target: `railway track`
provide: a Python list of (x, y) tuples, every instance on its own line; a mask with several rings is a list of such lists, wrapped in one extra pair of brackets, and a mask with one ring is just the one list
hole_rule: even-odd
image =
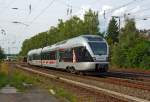
[[(98, 73), (100, 72), (96, 73), (92, 74), (93, 73), (88, 73), (87, 75), (95, 77), (108, 77), (106, 78), (110, 77), (108, 78), (113, 78), (125, 80), (130, 80), (134, 81), (134, 80), (144, 83), (142, 82), (148, 83), (146, 82), (150, 83), (149, 80), (150, 82), (150, 74), (141, 73), (129, 72), (114, 71), (110, 71), (106, 73)], [(32, 66), (30, 66), (26, 64), (21, 64), (23, 66), (30, 67)], [(53, 70), (53, 69), (46, 68), (49, 70)], [(60, 72), (60, 70), (54, 70), (56, 71)], [(35, 67), (36, 66), (34, 66), (31, 67)]]
[[(82, 76), (82, 79), (81, 76), (77, 75), (73, 75), (65, 72), (59, 71), (45, 69), (44, 71), (40, 68), (35, 67), (33, 68), (28, 68), (29, 66), (24, 65), (23, 67), (19, 65), (16, 65), (19, 67), (24, 69), (25, 70), (32, 71), (32, 72), (41, 74), (47, 76), (47, 77), (58, 78), (63, 81), (84, 87), (89, 88), (94, 90), (99, 91), (103, 93), (104, 91), (104, 93), (112, 95), (116, 97), (122, 98), (129, 101), (130, 99), (130, 101), (141, 102), (150, 102), (147, 100), (150, 100), (148, 97), (148, 96), (143, 99), (142, 98), (144, 97), (137, 98), (137, 96), (134, 96), (129, 94), (129, 95), (108, 89), (107, 89), (103, 87), (101, 88), (99, 85), (93, 84), (90, 83), (104, 82), (108, 82), (112, 84), (116, 84), (118, 80), (118, 84), (119, 82), (121, 86), (123, 82), (125, 84), (122, 86), (129, 86), (127, 87), (135, 86), (132, 88), (139, 88), (145, 90), (149, 92), (149, 85), (150, 85), (149, 83), (145, 84), (146, 83), (142, 84), (138, 84), (140, 82), (131, 82), (130, 81), (130, 86), (128, 81), (125, 81), (126, 79), (123, 81), (119, 81), (122, 79), (113, 79), (111, 76), (108, 80), (108, 78), (99, 78), (91, 76)], [(83, 80), (81, 80), (77, 79), (79, 78)], [(85, 78), (86, 80), (88, 82), (85, 82)], [(149, 96), (150, 94), (150, 93), (148, 94)], [(59, 72), (59, 74), (57, 73)], [(132, 84), (134, 83), (134, 85)], [(137, 87), (137, 83), (138, 85)], [(113, 81), (110, 81), (111, 80)]]
[(120, 75), (125, 75), (127, 77), (138, 77), (142, 76), (140, 77), (150, 78), (150, 74), (139, 73), (131, 72), (127, 72), (115, 71), (116, 72), (112, 71), (114, 72), (109, 72), (109, 74), (111, 74), (113, 76), (117, 75), (115, 74)]
[(130, 77), (126, 78), (128, 77), (121, 77), (125, 75), (125, 74), (121, 73), (123, 74), (118, 73), (121, 75), (114, 75), (112, 76), (109, 71), (108, 73), (106, 73), (103, 75), (101, 75), (97, 76), (97, 75), (92, 77), (90, 76), (86, 76), (90, 79), (93, 79), (94, 80), (106, 82), (115, 84), (124, 86), (129, 87), (141, 89), (150, 91), (150, 80), (149, 82), (150, 78), (150, 77), (145, 79), (142, 77), (143, 80), (140, 79), (142, 78), (132, 78), (135, 76)]
[[(144, 78), (141, 73), (140, 76), (138, 76), (136, 75), (135, 77), (134, 72), (129, 78), (128, 74), (119, 72), (119, 76), (118, 73), (116, 75), (114, 71), (112, 75), (112, 72), (105, 73), (91, 74), (90, 74), (85, 77), (81, 75), (76, 75), (68, 73), (63, 71), (57, 70), (48, 69), (44, 68), (44, 70), (38, 67), (32, 66), (32, 68), (39, 68), (37, 69), (43, 71), (48, 72), (52, 71), (52, 73), (54, 73), (58, 76), (65, 77), (63, 76), (64, 74), (66, 78), (70, 78), (71, 76), (80, 78), (81, 77), (85, 79), (104, 82), (114, 84), (121, 85), (127, 87), (137, 88), (139, 89), (146, 90), (150, 91), (150, 77), (148, 78), (147, 76), (145, 80)], [(26, 67), (31, 67), (31, 66), (24, 64), (22, 65)], [(142, 79), (144, 80), (141, 80)]]
[(142, 81), (143, 83), (143, 81), (147, 82), (150, 81), (150, 74), (139, 73), (127, 72), (115, 71), (110, 71), (112, 72), (108, 72), (106, 75), (110, 77), (114, 77), (119, 78), (128, 79)]

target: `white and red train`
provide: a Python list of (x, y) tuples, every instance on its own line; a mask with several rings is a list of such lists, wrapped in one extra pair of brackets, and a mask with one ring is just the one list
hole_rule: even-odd
[(107, 72), (108, 68), (109, 60), (108, 62), (109, 52), (109, 47), (105, 39), (97, 35), (81, 35), (83, 36), (76, 37), (71, 39), (56, 43), (56, 44), (42, 48), (32, 50), (28, 52), (27, 59), (28, 64), (33, 65), (45, 67), (51, 67), (59, 69), (63, 69), (73, 73), (81, 71), (92, 71)]

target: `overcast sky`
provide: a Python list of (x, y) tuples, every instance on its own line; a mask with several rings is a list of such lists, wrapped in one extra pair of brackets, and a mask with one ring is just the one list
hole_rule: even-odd
[[(58, 19), (65, 19), (63, 20), (69, 19), (70, 15), (67, 15), (67, 9), (72, 7), (72, 15), (76, 15), (83, 19), (83, 16), (85, 12), (86, 11), (90, 8), (94, 10), (99, 12), (100, 27), (101, 31), (105, 31), (108, 23), (112, 15), (113, 16), (121, 16), (121, 23), (123, 27), (124, 21), (123, 15), (130, 13), (132, 15), (127, 15), (132, 18), (136, 18), (136, 23), (138, 28), (141, 29), (150, 29), (150, 0), (0, 0), (0, 13), (1, 11), (0, 20), (0, 30), (4, 29), (6, 31), (6, 35), (0, 33), (0, 46), (4, 49), (6, 53), (17, 53), (19, 52), (22, 45), (22, 42), (26, 39), (31, 37), (40, 32), (46, 31), (51, 27), (49, 26), (54, 26), (58, 23)], [(11, 22), (15, 22), (13, 21), (22, 22), (22, 24), (16, 24)], [(106, 12), (105, 19), (104, 18), (104, 11)], [(31, 4), (31, 13), (29, 7)], [(141, 19), (147, 18), (147, 20), (143, 20)], [(18, 8), (17, 10), (11, 8)], [(72, 6), (67, 6), (70, 5)]]

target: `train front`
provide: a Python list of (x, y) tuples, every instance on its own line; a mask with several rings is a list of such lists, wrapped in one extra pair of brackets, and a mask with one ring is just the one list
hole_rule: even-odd
[(109, 47), (105, 39), (104, 39), (99, 36), (86, 36), (85, 39), (86, 37), (89, 46), (89, 50), (91, 53), (92, 58), (94, 62), (95, 63), (91, 64), (93, 68), (94, 66), (95, 70), (96, 71), (103, 72), (107, 72), (109, 64)]

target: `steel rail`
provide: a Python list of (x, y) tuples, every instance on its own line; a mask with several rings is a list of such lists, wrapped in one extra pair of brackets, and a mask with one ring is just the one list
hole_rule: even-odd
[(38, 74), (42, 75), (46, 77), (57, 79), (61, 80), (68, 83), (77, 85), (78, 86), (83, 86), (81, 87), (86, 88), (90, 89), (88, 88), (92, 89), (97, 90), (106, 94), (106, 95), (110, 95), (108, 94), (115, 96), (116, 96), (123, 99), (134, 102), (150, 102), (149, 100), (147, 100), (131, 96), (117, 92), (102, 88), (92, 85), (89, 85), (81, 82), (75, 81), (68, 79), (60, 77), (50, 74), (49, 74), (35, 70), (32, 69), (27, 67), (23, 67), (19, 65), (15, 65), (18, 67), (24, 70)]

